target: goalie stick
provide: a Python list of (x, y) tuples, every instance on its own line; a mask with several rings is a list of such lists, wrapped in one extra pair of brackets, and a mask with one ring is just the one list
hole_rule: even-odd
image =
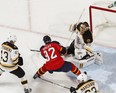
[(40, 50), (38, 50), (30, 49), (30, 51), (36, 52), (40, 52)]
[[(85, 8), (84, 8), (80, 16), (79, 17), (79, 18), (76, 24), (79, 22), (85, 10)], [(72, 32), (69, 39), (68, 40), (67, 45), (66, 43), (66, 47), (70, 41), (72, 36), (74, 33), (75, 32)], [(69, 28), (70, 31), (72, 25), (72, 23)]]

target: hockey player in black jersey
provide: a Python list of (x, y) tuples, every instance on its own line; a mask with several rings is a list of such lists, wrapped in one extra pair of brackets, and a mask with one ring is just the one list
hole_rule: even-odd
[[(71, 31), (77, 32), (76, 33), (76, 37), (75, 38), (70, 45), (67, 50), (68, 50), (67, 53), (67, 54), (71, 54), (75, 55), (78, 59), (80, 59), (86, 55), (86, 53), (83, 53), (87, 51), (84, 49), (84, 47), (89, 46), (90, 46), (93, 41), (93, 37), (92, 33), (89, 28), (89, 24), (86, 22), (81, 22), (77, 24), (75, 24), (73, 25)], [(82, 56), (81, 54), (81, 58), (78, 54), (77, 56), (78, 52), (82, 52), (83, 54)]]
[(98, 86), (96, 82), (92, 79), (89, 79), (88, 81), (87, 77), (87, 73), (85, 72), (81, 74), (77, 77), (77, 82), (78, 84), (76, 88), (74, 87), (70, 87), (70, 92), (73, 93), (98, 93)]
[(20, 55), (18, 48), (15, 44), (15, 43), (17, 39), (18, 38), (14, 35), (11, 35), (9, 36), (7, 41), (2, 43), (1, 48), (1, 53), (0, 68), (0, 75), (2, 75), (2, 73), (7, 71), (8, 72), (15, 75), (16, 76), (21, 79), (21, 84), (22, 84), (24, 88), (24, 92), (26, 93), (30, 93), (31, 91), (31, 90), (28, 86), (28, 82), (26, 78), (25, 77), (25, 72), (20, 66), (24, 65), (23, 64), (23, 59)]

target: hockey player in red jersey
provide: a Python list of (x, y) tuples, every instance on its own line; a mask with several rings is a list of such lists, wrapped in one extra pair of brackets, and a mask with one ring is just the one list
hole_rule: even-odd
[(41, 55), (46, 59), (46, 63), (40, 68), (39, 69), (33, 77), (35, 80), (38, 76), (39, 77), (48, 71), (48, 72), (53, 73), (54, 71), (57, 72), (66, 72), (70, 71), (77, 75), (81, 74), (80, 70), (72, 63), (67, 61), (64, 61), (62, 57), (60, 56), (63, 55), (66, 53), (66, 48), (60, 45), (59, 42), (55, 41), (51, 41), (51, 38), (50, 37), (46, 35), (46, 36), (43, 37), (43, 42), (44, 40), (45, 45), (43, 45), (40, 49)]

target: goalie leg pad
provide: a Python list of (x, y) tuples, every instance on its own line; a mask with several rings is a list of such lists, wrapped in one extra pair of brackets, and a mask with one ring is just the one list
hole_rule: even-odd
[(99, 52), (95, 53), (95, 63), (99, 65), (103, 63), (103, 58), (102, 53), (97, 53)]
[(82, 59), (86, 54), (86, 50), (84, 49), (75, 49), (75, 57), (78, 59)]
[(95, 56), (94, 55), (92, 56), (91, 57), (87, 59), (81, 60), (78, 61), (79, 65), (80, 69), (81, 68), (88, 66), (92, 64), (94, 64), (95, 60)]

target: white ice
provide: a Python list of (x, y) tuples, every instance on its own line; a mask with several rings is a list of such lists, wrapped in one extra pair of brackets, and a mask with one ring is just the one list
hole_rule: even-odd
[[(29, 50), (31, 49), (38, 49), (42, 46), (43, 42), (42, 40), (43, 36), (47, 34), (50, 35), (53, 40), (55, 40), (59, 41), (62, 45), (67, 46), (69, 45), (72, 40), (75, 36), (75, 34), (72, 35), (70, 42), (68, 42), (71, 35), (72, 34), (69, 30), (69, 25), (75, 23), (79, 21), (85, 21), (89, 22), (89, 11), (88, 13), (89, 6), (98, 0), (0, 0), (0, 44), (5, 41), (6, 41), (7, 37), (10, 33), (16, 35), (18, 39), (16, 44), (19, 48), (21, 55), (24, 59), (24, 65), (21, 67), (25, 70), (27, 78), (29, 81), (29, 85), (32, 89), (32, 93), (70, 93), (68, 89), (44, 81), (40, 79), (34, 80), (32, 78), (35, 73), (45, 62), (41, 55), (37, 52), (33, 52)], [(97, 36), (99, 37), (94, 39), (98, 42), (97, 43), (101, 41), (102, 45), (94, 44), (94, 49), (103, 53), (103, 58), (104, 62), (102, 65), (98, 65), (94, 64), (85, 68), (81, 69), (81, 71), (87, 71), (89, 76), (97, 82), (99, 86), (100, 92), (101, 93), (116, 93), (116, 39), (116, 33), (115, 28), (113, 28), (109, 30), (111, 31), (101, 31), (103, 32)], [(22, 85), (20, 83), (20, 79), (19, 79), (15, 76), (5, 72), (1, 77), (0, 75), (0, 93), (24, 93)], [(68, 73), (56, 73), (56, 72), (52, 74), (48, 73), (44, 73), (43, 77), (51, 81), (61, 85), (64, 86), (69, 87), (73, 86), (76, 87), (77, 83), (75, 77), (77, 77), (70, 72)], [(80, 20), (79, 19), (80, 15), (84, 9), (84, 12)], [(114, 20), (116, 20), (116, 17), (114, 17)], [(108, 0), (103, 0), (106, 1)], [(109, 46), (111, 47), (106, 47)]]

